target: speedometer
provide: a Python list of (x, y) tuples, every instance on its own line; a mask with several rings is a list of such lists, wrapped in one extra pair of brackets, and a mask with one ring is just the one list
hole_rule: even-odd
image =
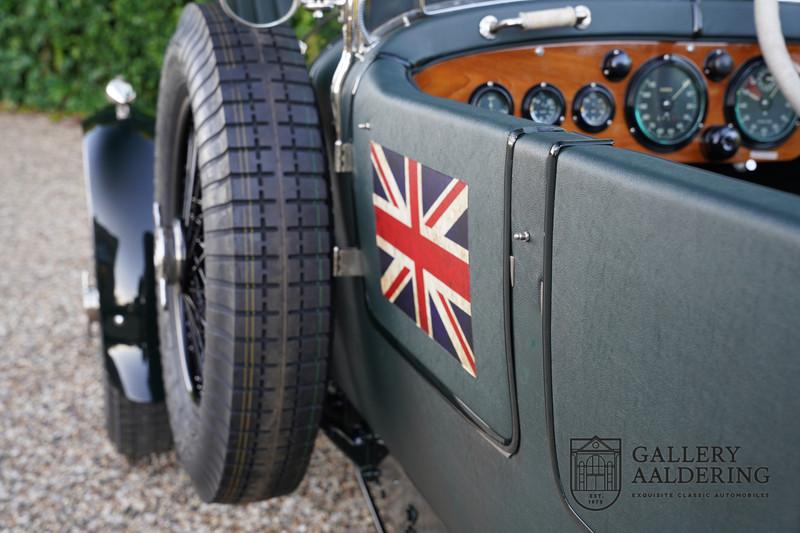
[(726, 119), (734, 123), (741, 133), (745, 144), (758, 148), (769, 148), (778, 145), (794, 131), (797, 120), (797, 116), (793, 111), (788, 101), (779, 90), (763, 59), (756, 58), (745, 63), (733, 79), (726, 93)]
[(675, 55), (665, 55), (650, 60), (641, 67), (630, 83), (626, 97), (626, 116), (631, 132), (642, 144), (659, 151), (670, 151), (675, 150), (689, 143), (702, 125), (707, 106), (707, 97), (705, 85), (701, 74), (695, 66), (685, 58)]

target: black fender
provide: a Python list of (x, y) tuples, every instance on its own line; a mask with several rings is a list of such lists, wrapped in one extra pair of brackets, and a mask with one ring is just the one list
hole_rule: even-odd
[(112, 106), (83, 121), (83, 155), (89, 214), (92, 221), (95, 271), (99, 296), (99, 321), (102, 339), (102, 350), (108, 381), (132, 401), (142, 403), (157, 403), (165, 400), (162, 380), (157, 327), (155, 278), (153, 260), (154, 238), (153, 204), (154, 140), (154, 119), (133, 107), (128, 118), (119, 120)]

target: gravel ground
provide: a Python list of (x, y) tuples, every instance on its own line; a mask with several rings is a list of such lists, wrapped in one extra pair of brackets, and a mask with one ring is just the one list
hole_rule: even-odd
[(371, 523), (350, 464), (325, 437), (319, 436), (306, 478), (295, 494), (273, 501), (234, 507), (203, 504), (194, 494), (187, 476), (180, 469), (172, 453), (132, 466), (115, 453), (105, 436), (98, 339), (87, 337), (80, 295), (80, 272), (90, 264), (90, 231), (85, 206), (79, 126), (73, 121), (55, 123), (39, 115), (0, 113), (0, 335), (0, 530), (48, 531), (53, 530), (150, 530), (371, 531)]

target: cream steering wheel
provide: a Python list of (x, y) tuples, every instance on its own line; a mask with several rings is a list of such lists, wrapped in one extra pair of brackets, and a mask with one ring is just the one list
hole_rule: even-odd
[(787, 48), (780, 21), (778, 0), (754, 0), (754, 12), (757, 36), (763, 57), (779, 88), (791, 105), (796, 113), (800, 116), (800, 75), (798, 75), (798, 67), (794, 62)]

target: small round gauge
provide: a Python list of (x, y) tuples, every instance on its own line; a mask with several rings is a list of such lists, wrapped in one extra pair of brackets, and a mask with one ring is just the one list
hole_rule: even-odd
[(786, 139), (794, 131), (797, 121), (797, 117), (787, 100), (780, 91), (762, 58), (756, 58), (745, 63), (733, 79), (726, 93), (726, 118), (738, 128), (746, 145), (758, 148), (768, 148), (776, 146)]
[(573, 115), (573, 121), (582, 129), (589, 132), (597, 132), (601, 131), (610, 125), (615, 113), (615, 105), (612, 93), (605, 87), (596, 83), (592, 83), (579, 89), (574, 98), (572, 107)]
[(502, 86), (493, 82), (489, 82), (477, 88), (472, 94), (469, 101), (473, 105), (482, 108), (507, 114), (512, 114), (513, 108), (513, 101), (509, 91)]
[(565, 101), (561, 91), (556, 87), (545, 82), (543, 82), (538, 85), (530, 89), (523, 100), (523, 116), (526, 116), (537, 123), (547, 125), (554, 125), (559, 124), (564, 121)]
[(707, 106), (707, 95), (704, 81), (700, 72), (689, 60), (675, 55), (665, 55), (646, 62), (636, 74), (629, 85), (626, 97), (626, 116), (632, 133), (643, 144), (657, 151), (673, 151), (689, 143), (702, 126)]

